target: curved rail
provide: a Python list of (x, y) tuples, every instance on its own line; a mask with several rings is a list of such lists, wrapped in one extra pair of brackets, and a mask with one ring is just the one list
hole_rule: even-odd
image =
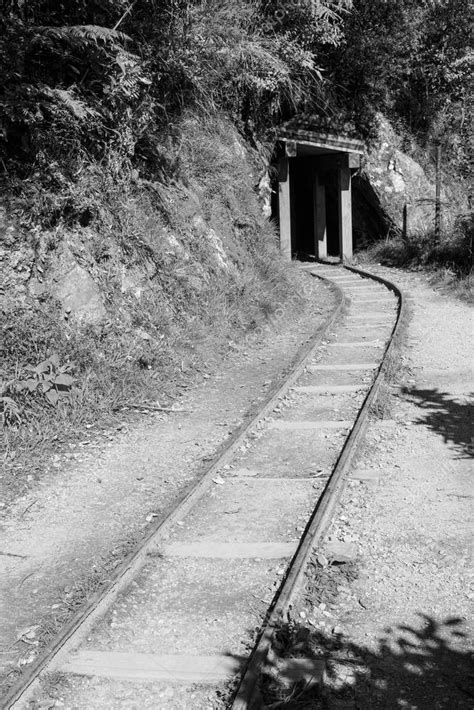
[(350, 266), (344, 266), (347, 270), (366, 278), (374, 280), (384, 285), (398, 297), (398, 311), (396, 321), (372, 386), (367, 394), (351, 431), (344, 444), (331, 476), (302, 537), (299, 547), (293, 559), (286, 578), (281, 587), (245, 669), (230, 710), (252, 710), (258, 700), (256, 696), (258, 691), (257, 685), (271, 648), (274, 634), (288, 610), (300, 587), (313, 548), (324, 536), (329, 526), (334, 511), (344, 491), (346, 480), (345, 476), (364, 435), (370, 410), (375, 401), (384, 378), (384, 366), (395, 344), (400, 325), (406, 317), (406, 303), (402, 292), (396, 285), (381, 277)]
[[(299, 350), (288, 373), (273, 385), (262, 404), (257, 405), (238, 429), (218, 451), (213, 459), (202, 471), (199, 480), (190, 487), (163, 516), (150, 526), (147, 536), (117, 569), (110, 585), (92, 597), (43, 651), (37, 660), (4, 700), (1, 706), (5, 710), (22, 706), (38, 686), (38, 681), (43, 672), (51, 668), (87, 637), (94, 625), (110, 608), (120, 593), (126, 589), (144, 566), (147, 557), (157, 544), (203, 497), (218, 472), (233, 459), (255, 425), (271, 413), (279, 401), (303, 374), (308, 364), (333, 326), (344, 311), (348, 302), (341, 287), (318, 274), (314, 274), (331, 285), (337, 295), (337, 302), (332, 312), (314, 334), (308, 343)], [(232, 704), (233, 710), (247, 710), (253, 707), (259, 678), (271, 648), (274, 630), (284, 616), (302, 581), (307, 561), (313, 547), (324, 535), (344, 488), (346, 473), (363, 435), (369, 410), (375, 400), (384, 375), (384, 366), (391, 351), (405, 310), (404, 296), (395, 285), (382, 278), (347, 266), (347, 271), (380, 283), (394, 292), (398, 299), (396, 319), (372, 384), (365, 397), (322, 494), (313, 511), (287, 570), (285, 578), (268, 612), (256, 645), (244, 667), (240, 683)]]

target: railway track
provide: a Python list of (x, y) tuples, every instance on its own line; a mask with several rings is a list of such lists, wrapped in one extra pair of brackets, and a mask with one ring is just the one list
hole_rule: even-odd
[(403, 304), (401, 294), (392, 284), (350, 268), (307, 263), (303, 267), (317, 277), (330, 280), (339, 291), (339, 304), (282, 385), (272, 392), (265, 406), (240, 430), (197, 485), (155, 529), (121, 569), (107, 592), (92, 600), (46, 650), (1, 706), (6, 709), (61, 707), (79, 709), (202, 710), (231, 707), (236, 710), (258, 707), (259, 678), (271, 648), (273, 634), (299, 586), (310, 551), (323, 537), (341, 493), (369, 411), (383, 376), (383, 363), (393, 343)]

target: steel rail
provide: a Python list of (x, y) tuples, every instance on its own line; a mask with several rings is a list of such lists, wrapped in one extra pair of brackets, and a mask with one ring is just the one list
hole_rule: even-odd
[(398, 297), (397, 317), (381, 360), (375, 379), (360, 408), (354, 424), (345, 442), (331, 475), (307, 525), (284, 579), (270, 609), (253, 650), (247, 662), (230, 706), (231, 710), (256, 710), (260, 707), (258, 682), (267, 661), (272, 646), (274, 635), (287, 614), (293, 600), (301, 587), (309, 558), (316, 544), (322, 540), (331, 522), (335, 509), (341, 498), (346, 485), (348, 469), (364, 436), (371, 408), (375, 401), (384, 378), (385, 365), (396, 343), (401, 323), (405, 321), (407, 310), (406, 301), (402, 291), (394, 284), (386, 279), (354, 267), (345, 265), (347, 270), (365, 278), (374, 280), (384, 285)]
[(67, 653), (70, 647), (79, 643), (85, 638), (98, 618), (102, 616), (113, 603), (119, 593), (129, 585), (145, 562), (149, 551), (169, 528), (183, 517), (201, 497), (211, 484), (212, 479), (223, 466), (229, 462), (255, 424), (270, 413), (278, 401), (299, 377), (326, 335), (344, 311), (347, 301), (343, 292), (339, 287), (328, 280), (322, 278), (336, 295), (336, 304), (331, 312), (304, 345), (299, 348), (286, 373), (282, 374), (272, 386), (262, 402), (257, 403), (250, 411), (242, 423), (226, 442), (220, 446), (212, 460), (197, 473), (198, 477), (164, 513), (151, 524), (145, 536), (134, 548), (110, 576), (108, 584), (92, 595), (86, 603), (52, 639), (44, 648), (30, 667), (10, 689), (7, 694), (1, 701), (0, 710), (11, 710), (30, 693), (34, 690), (40, 676), (54, 660), (55, 664), (60, 654)]

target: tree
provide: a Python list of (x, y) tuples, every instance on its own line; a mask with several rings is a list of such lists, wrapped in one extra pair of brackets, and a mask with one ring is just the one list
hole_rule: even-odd
[(356, 0), (344, 23), (344, 40), (341, 46), (330, 48), (325, 52), (321, 62), (335, 87), (335, 100), (355, 123), (362, 134), (369, 135), (375, 113), (382, 112), (424, 146), (435, 137), (442, 137), (447, 154), (456, 170), (466, 171), (468, 162), (466, 153), (468, 138), (468, 122), (467, 118), (470, 76), (472, 72), (472, 53), (470, 49), (470, 12), (468, 0), (441, 0), (434, 2), (426, 0), (414, 3), (410, 0)]

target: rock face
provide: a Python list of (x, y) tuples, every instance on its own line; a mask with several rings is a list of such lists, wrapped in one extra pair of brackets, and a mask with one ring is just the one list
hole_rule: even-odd
[(9, 222), (5, 208), (0, 207), (0, 293), (1, 299), (16, 299), (17, 304), (24, 304), (28, 297), (28, 283), (31, 277), (34, 260), (34, 247), (20, 238), (18, 230)]
[(398, 230), (404, 230), (404, 213), (406, 213), (406, 231), (411, 232), (427, 226), (434, 219), (434, 208), (435, 188), (428, 179), (422, 167), (414, 160), (399, 149), (400, 140), (390, 124), (384, 117), (379, 117), (378, 137), (373, 147), (369, 150), (364, 170), (371, 185), (377, 195), (383, 210)]
[(46, 233), (42, 234), (34, 230), (30, 233), (26, 234), (9, 222), (5, 210), (0, 209), (0, 261), (1, 279), (0, 300), (13, 302), (20, 306), (28, 308), (39, 299), (51, 296), (59, 302), (66, 317), (72, 314), (80, 321), (87, 323), (98, 323), (106, 317), (106, 311), (99, 285), (86, 268), (80, 264), (68, 243), (66, 235), (54, 250), (48, 252), (46, 244), (50, 235)]
[(52, 282), (51, 292), (60, 302), (66, 313), (72, 313), (79, 319), (89, 323), (100, 322), (105, 317), (106, 312), (98, 286), (90, 275), (77, 261), (68, 246), (64, 244), (54, 270), (54, 276)]
[[(362, 246), (378, 237), (397, 234), (411, 234), (432, 229), (434, 225), (435, 201), (435, 185), (418, 162), (401, 150), (402, 140), (385, 117), (378, 115), (377, 134), (365, 157), (360, 175), (354, 177), (354, 230), (357, 246)], [(445, 226), (448, 226), (455, 216), (466, 209), (467, 203), (461, 190), (444, 175), (441, 197), (442, 201), (442, 215)]]

